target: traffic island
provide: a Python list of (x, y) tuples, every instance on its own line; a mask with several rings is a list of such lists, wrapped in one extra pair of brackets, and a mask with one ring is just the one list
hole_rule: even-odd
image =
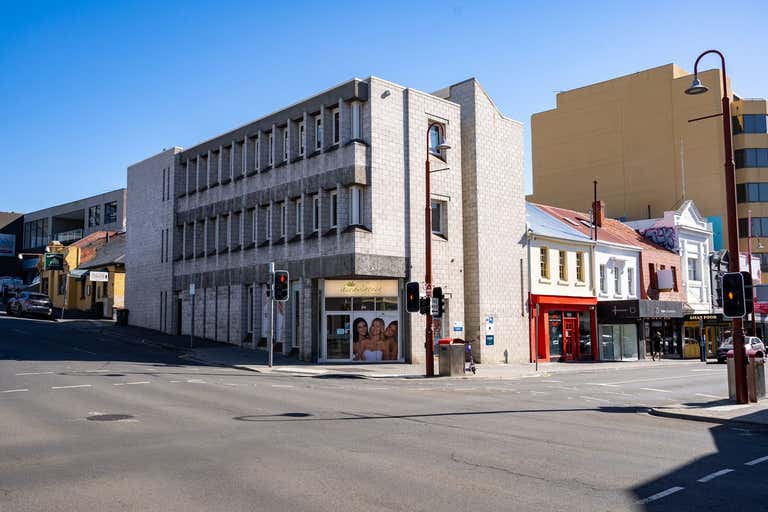
[(752, 428), (757, 427), (768, 429), (768, 403), (764, 402), (745, 404), (734, 404), (731, 400), (724, 399), (718, 401), (699, 404), (682, 404), (650, 408), (649, 413), (656, 416), (721, 424), (738, 425), (748, 426)]

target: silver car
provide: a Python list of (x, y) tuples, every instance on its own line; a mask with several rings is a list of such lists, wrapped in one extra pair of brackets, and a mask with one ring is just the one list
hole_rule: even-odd
[(6, 308), (9, 315), (15, 315), (19, 316), (30, 315), (41, 315), (53, 320), (53, 313), (51, 300), (47, 295), (30, 292), (21, 292), (9, 300)]
[[(721, 343), (717, 350), (717, 358), (718, 362), (723, 363), (726, 361), (728, 352), (733, 349), (733, 342), (732, 337), (729, 337)], [(745, 336), (745, 350), (750, 350), (761, 351), (765, 355), (765, 347), (763, 342), (760, 338), (752, 336)]]

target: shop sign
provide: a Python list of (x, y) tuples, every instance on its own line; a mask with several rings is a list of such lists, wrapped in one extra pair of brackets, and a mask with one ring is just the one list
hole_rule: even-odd
[(92, 282), (108, 282), (108, 272), (98, 272), (92, 271), (90, 272), (89, 273), (89, 280)]
[(683, 318), (683, 313), (682, 302), (668, 301), (642, 300), (639, 303), (639, 316), (643, 318), (649, 318), (653, 317), (658, 318)]
[(64, 266), (64, 258), (63, 254), (55, 253), (45, 253), (44, 258), (44, 270), (51, 270), (56, 271), (63, 270)]
[(398, 297), (398, 280), (325, 280), (325, 297)]
[(632, 319), (637, 319), (639, 314), (639, 305), (637, 300), (625, 300), (623, 301), (609, 301), (599, 302), (597, 306), (597, 311), (598, 319), (602, 322), (609, 320)]
[(488, 346), (493, 346), (494, 344), (494, 335), (485, 334), (485, 345)]
[(461, 334), (462, 336), (464, 330), (464, 326), (463, 322), (459, 321), (454, 321), (456, 322), (453, 322), (452, 330), (454, 334), (454, 337), (461, 337)]
[(722, 317), (716, 314), (694, 314), (686, 316), (687, 319), (692, 321), (695, 320), (697, 321), (702, 320), (706, 321), (707, 320), (716, 320), (714, 321), (722, 320)]

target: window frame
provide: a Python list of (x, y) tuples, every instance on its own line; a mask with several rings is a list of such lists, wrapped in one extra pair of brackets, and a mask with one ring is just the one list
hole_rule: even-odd
[(362, 225), (363, 192), (361, 187), (357, 185), (349, 187), (349, 225)]
[(549, 248), (545, 246), (539, 247), (540, 278), (549, 280), (550, 278)]
[(312, 219), (313, 233), (318, 232), (320, 228), (320, 199), (319, 194), (315, 194), (312, 198)]
[(362, 106), (361, 102), (357, 101), (353, 101), (350, 106), (351, 114), (351, 140), (357, 140), (362, 138), (361, 128), (362, 126)]
[(607, 264), (599, 264), (599, 290), (601, 294), (606, 295), (608, 294), (607, 283)]
[(584, 269), (585, 253), (583, 252), (576, 252), (576, 281), (580, 283), (585, 283), (585, 267)]
[[(446, 128), (444, 124), (439, 122), (430, 121), (429, 136), (429, 146), (428, 150), (430, 155), (434, 156), (443, 160), (445, 160), (444, 152), (440, 151), (435, 151), (436, 146), (445, 142), (445, 138)], [(437, 144), (433, 144), (433, 131), (436, 130), (437, 136)]]
[(271, 205), (266, 208), (265, 219), (266, 224), (265, 229), (265, 241), (272, 241), (272, 219), (271, 212), (272, 208)]
[(628, 296), (635, 296), (634, 270), (634, 267), (627, 267), (627, 292)]
[[(431, 202), (431, 209), (430, 207), (431, 215), (431, 230), (432, 234), (443, 237), (447, 236), (444, 224), (445, 222), (445, 202), (433, 199)], [(438, 224), (436, 228), (434, 219), (437, 214)]]
[(268, 136), (268, 165), (270, 166), (274, 165), (274, 136), (272, 132), (270, 132)]
[(332, 144), (339, 144), (341, 139), (340, 134), (341, 130), (340, 119), (340, 111), (338, 107), (331, 110), (332, 128)]
[(330, 192), (329, 197), (329, 213), (330, 229), (338, 228), (338, 191), (334, 189)]
[[(104, 220), (103, 224), (111, 224), (117, 222), (118, 201), (111, 201), (104, 204)], [(108, 206), (110, 209), (115, 209), (109, 215), (108, 213)]]
[(622, 267), (619, 265), (614, 265), (613, 271), (614, 273), (614, 296), (618, 296), (622, 295), (622, 287), (621, 283), (622, 277)]
[(314, 117), (315, 148), (316, 151), (322, 150), (323, 144), (323, 122), (322, 115), (318, 115)]
[(299, 139), (299, 156), (305, 156), (305, 124), (303, 120), (298, 123), (298, 130), (297, 128)]
[(303, 234), (303, 198), (298, 198), (295, 202), (295, 211), (296, 221), (295, 234), (299, 235)]
[(283, 161), (288, 161), (289, 157), (289, 124), (283, 131)]

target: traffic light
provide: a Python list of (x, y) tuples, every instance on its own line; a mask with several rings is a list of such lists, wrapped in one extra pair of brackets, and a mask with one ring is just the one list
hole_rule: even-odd
[(742, 271), (741, 273), (743, 277), (744, 282), (745, 304), (745, 314), (749, 314), (753, 313), (754, 306), (753, 293), (753, 287), (752, 278), (751, 274), (747, 271)]
[(429, 314), (430, 313), (431, 303), (431, 299), (428, 297), (421, 297), (419, 300), (419, 310), (420, 314), (425, 315)]
[(432, 295), (432, 316), (440, 319), (443, 315), (444, 309), (444, 299), (443, 292), (441, 287), (434, 287)]
[(746, 315), (746, 308), (745, 285), (743, 273), (737, 272), (729, 272), (722, 275), (722, 292), (723, 316), (727, 318), (739, 318)]
[(418, 282), (409, 282), (406, 286), (406, 309), (408, 313), (420, 312), (420, 287)]
[(288, 301), (289, 297), (289, 271), (279, 270), (274, 272), (274, 298), (276, 301), (283, 302)]

